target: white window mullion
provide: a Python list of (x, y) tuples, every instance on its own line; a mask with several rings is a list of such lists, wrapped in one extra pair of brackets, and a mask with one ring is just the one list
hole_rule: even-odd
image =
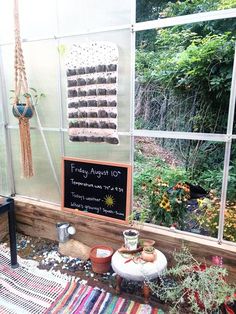
[(226, 9), (228, 10), (223, 10), (206, 12), (186, 15), (159, 19), (151, 21), (144, 22), (140, 22), (135, 24), (134, 29), (136, 31), (140, 31), (153, 29), (158, 28), (162, 28), (174, 26), (194, 23), (203, 22), (214, 20), (233, 18), (235, 18), (236, 16), (236, 9)]

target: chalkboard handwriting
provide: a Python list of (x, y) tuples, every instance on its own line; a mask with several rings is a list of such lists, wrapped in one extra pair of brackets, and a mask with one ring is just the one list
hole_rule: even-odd
[(91, 183), (92, 184), (80, 182), (76, 181), (72, 178), (73, 179), (70, 179), (72, 185), (82, 186), (80, 185), (91, 188), (95, 186)]
[(124, 189), (119, 187), (109, 186), (103, 185), (104, 190), (113, 191), (119, 192), (123, 193), (124, 191)]
[(90, 201), (99, 202), (102, 200), (100, 198), (90, 197), (86, 197), (85, 200)]
[(98, 178), (101, 178), (103, 176), (108, 176), (109, 174), (108, 170), (101, 171), (97, 170), (94, 170), (94, 168), (91, 168), (90, 174), (93, 175), (94, 175)]
[[(73, 178), (71, 179), (70, 180), (72, 185), (80, 187), (78, 186), (81, 186), (91, 188), (98, 189), (103, 190), (101, 189), (107, 190), (114, 191), (122, 193), (124, 192), (124, 189), (119, 187), (114, 186), (112, 187), (113, 186), (99, 185), (95, 185), (92, 183), (81, 182), (77, 181)], [(72, 196), (74, 196), (73, 193)]]
[(102, 200), (100, 198), (90, 197), (85, 197), (84, 195), (80, 195), (75, 192), (71, 191), (72, 198), (73, 197), (77, 199), (90, 201), (99, 202)]
[(125, 217), (124, 212), (120, 212), (117, 210), (110, 209), (106, 209), (102, 207), (96, 207), (88, 205), (82, 204), (80, 204), (76, 202), (72, 202), (71, 201), (70, 206), (78, 209), (82, 211), (94, 213), (100, 214), (102, 213), (106, 215), (110, 215), (115, 214), (120, 217)]
[(72, 162), (70, 166), (71, 170), (71, 173), (81, 173), (84, 178), (87, 178), (89, 173), (89, 172), (81, 167), (75, 166), (77, 165), (73, 163)]
[(84, 208), (83, 207), (83, 204), (81, 204), (74, 202), (70, 202), (70, 206), (80, 209)]
[(70, 170), (72, 174), (81, 174), (84, 179), (88, 178), (88, 176), (96, 176), (97, 178), (101, 178), (104, 176), (108, 176), (115, 177), (115, 178), (121, 175), (121, 171), (111, 170), (106, 170), (100, 171), (102, 170), (97, 170), (94, 168), (93, 167), (89, 170), (84, 169), (80, 166), (78, 166), (74, 163), (71, 163), (70, 166)]
[(118, 216), (125, 217), (125, 216), (123, 212), (118, 212), (116, 209), (115, 214)]
[(64, 209), (72, 209), (76, 212), (86, 215), (103, 217), (108, 220), (113, 219), (117, 219), (121, 221), (127, 221), (130, 199), (130, 189), (131, 167), (128, 165), (122, 164), (79, 159), (64, 158), (63, 169), (63, 195), (62, 200)]

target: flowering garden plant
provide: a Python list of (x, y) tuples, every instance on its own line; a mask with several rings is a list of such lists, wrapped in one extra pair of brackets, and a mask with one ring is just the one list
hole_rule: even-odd
[(184, 221), (184, 217), (187, 212), (187, 202), (189, 198), (190, 189), (188, 185), (183, 183), (178, 183), (171, 187), (169, 182), (164, 180), (160, 177), (156, 177), (147, 184), (143, 184), (142, 188), (146, 191), (149, 196), (150, 214), (151, 222), (165, 226), (169, 227), (172, 225), (176, 225), (181, 226)]
[[(199, 224), (204, 228), (208, 230), (211, 236), (216, 237), (218, 232), (219, 217), (220, 205), (220, 199), (216, 197), (214, 190), (209, 193), (209, 198), (198, 199), (198, 205), (201, 213), (197, 217)], [(225, 218), (224, 225), (224, 239), (231, 241), (236, 242), (236, 202), (227, 202), (224, 214)]]
[[(197, 314), (204, 313), (211, 313), (214, 311), (219, 314), (219, 307), (235, 300), (236, 287), (227, 283), (226, 279), (227, 275), (227, 270), (221, 266), (222, 261), (218, 257), (218, 261), (215, 264), (208, 266), (204, 263), (198, 262), (189, 251), (187, 247), (183, 246), (181, 251), (174, 253), (174, 259), (175, 265), (171, 268), (166, 270), (162, 275), (158, 284), (151, 282), (147, 280), (152, 290), (161, 300), (169, 303), (172, 307), (169, 313), (193, 313)], [(214, 260), (216, 262), (216, 256)]]

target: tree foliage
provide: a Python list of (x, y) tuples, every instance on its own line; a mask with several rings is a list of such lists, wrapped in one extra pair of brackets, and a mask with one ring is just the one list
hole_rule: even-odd
[[(137, 99), (136, 103), (136, 127), (140, 128), (176, 131), (211, 133), (226, 133), (228, 112), (236, 34), (236, 19), (226, 19), (195, 23), (155, 30), (148, 38), (148, 42), (139, 42), (137, 47), (136, 60)], [(151, 7), (145, 6), (148, 12), (148, 18), (153, 17), (164, 18), (216, 10), (236, 8), (236, 0), (185, 0), (183, 1), (161, 2), (158, 11), (156, 7), (152, 7), (153, 3), (149, 3)], [(186, 168), (193, 174), (200, 173), (211, 167), (215, 161), (210, 158), (206, 161), (205, 155), (200, 151), (204, 151), (206, 145), (208, 157), (212, 153), (217, 156), (218, 162), (217, 166), (222, 168), (223, 154), (224, 150), (220, 146), (214, 145), (208, 145), (203, 141), (186, 141), (186, 143), (174, 147), (176, 154), (185, 156)], [(194, 164), (189, 164), (191, 153), (196, 156)], [(163, 145), (168, 142), (163, 140)]]

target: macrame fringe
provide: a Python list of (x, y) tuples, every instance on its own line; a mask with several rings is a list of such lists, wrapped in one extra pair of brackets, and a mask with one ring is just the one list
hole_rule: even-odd
[(19, 120), (20, 139), (21, 147), (21, 155), (22, 165), (23, 175), (25, 178), (29, 178), (33, 176), (33, 169), (32, 154), (31, 149), (30, 130), (29, 119), (28, 119), (24, 117), (20, 117)]

